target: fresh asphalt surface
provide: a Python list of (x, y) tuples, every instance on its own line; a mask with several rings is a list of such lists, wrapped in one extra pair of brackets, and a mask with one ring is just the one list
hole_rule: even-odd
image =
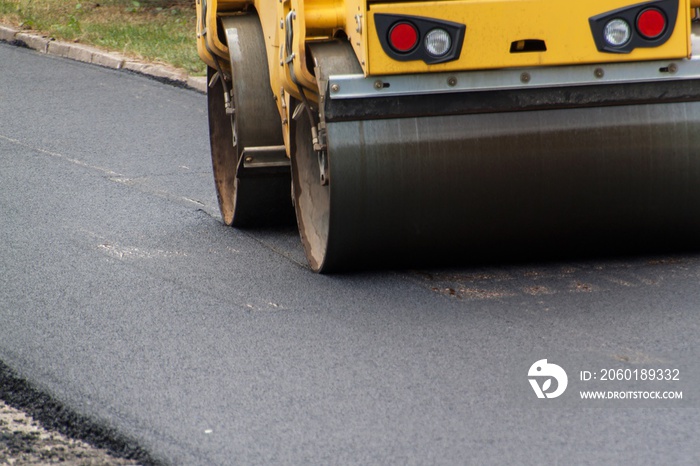
[[(168, 86), (144, 77), (71, 62), (0, 44), (0, 360), (69, 408), (136, 440), (159, 461), (183, 465), (264, 464), (529, 464), (583, 463), (638, 464), (698, 464), (700, 460), (699, 370), (700, 254), (681, 254), (419, 270), (379, 271), (337, 276), (318, 276), (306, 268), (297, 234), (294, 230), (245, 232), (223, 227), (218, 218), (209, 161), (205, 97), (195, 92)], [(558, 399), (538, 399), (527, 380), (533, 362), (545, 358), (568, 371), (568, 390)], [(679, 368), (679, 382), (580, 381), (579, 371), (604, 369)], [(683, 390), (683, 400), (594, 402), (579, 399), (581, 390)]]

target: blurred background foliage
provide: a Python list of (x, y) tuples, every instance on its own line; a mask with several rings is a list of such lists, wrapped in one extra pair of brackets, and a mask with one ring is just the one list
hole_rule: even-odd
[(195, 75), (204, 75), (205, 67), (197, 56), (195, 36), (196, 15), (195, 0), (0, 0), (0, 23), (38, 32), (59, 40), (72, 41), (96, 46), (148, 61), (167, 63), (182, 68)]

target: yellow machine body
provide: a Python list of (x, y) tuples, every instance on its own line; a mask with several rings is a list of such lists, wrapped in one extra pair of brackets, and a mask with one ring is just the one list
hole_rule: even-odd
[[(367, 74), (421, 73), (428, 72), (576, 64), (647, 60), (663, 58), (682, 58), (690, 56), (689, 29), (689, 8), (683, 8), (672, 36), (664, 45), (654, 48), (640, 48), (624, 55), (598, 52), (594, 42), (588, 19), (601, 13), (630, 5), (629, 0), (594, 0), (578, 1), (542, 0), (458, 0), (450, 1), (403, 3), (390, 3), (373, 5), (369, 13), (367, 49)], [(400, 62), (393, 60), (384, 53), (377, 37), (374, 19), (378, 13), (402, 14), (448, 20), (466, 25), (466, 35), (459, 60), (437, 65), (428, 65), (420, 61)], [(518, 41), (541, 40), (546, 46), (546, 51), (536, 51), (523, 53), (510, 50), (517, 47)]]
[[(557, 0), (462, 0), (387, 2), (360, 0), (197, 0), (198, 23), (197, 34), (199, 55), (210, 66), (215, 68), (215, 59), (227, 70), (230, 51), (222, 35), (220, 18), (256, 10), (264, 31), (270, 76), (270, 88), (277, 98), (281, 123), (290, 119), (289, 96), (299, 98), (298, 87), (292, 80), (291, 66), (300, 84), (311, 91), (310, 98), (316, 101), (317, 93), (312, 63), (307, 62), (306, 44), (330, 40), (342, 33), (346, 35), (365, 76), (440, 72), (599, 63), (686, 58), (690, 56), (690, 23), (693, 12), (691, 8), (700, 5), (700, 0), (679, 0), (679, 12), (671, 36), (662, 46), (650, 48), (638, 48), (626, 54), (600, 52), (595, 46), (588, 19), (602, 13), (638, 3), (627, 0), (592, 0), (572, 2)], [(420, 60), (397, 61), (385, 53), (380, 43), (375, 22), (376, 14), (406, 15), (451, 21), (467, 25), (464, 42), (459, 58), (446, 63), (428, 64)], [(517, 44), (529, 40), (540, 40), (546, 45), (546, 51), (521, 53), (511, 51)], [(291, 12), (292, 50), (284, 50), (289, 25), (284, 20)], [(284, 55), (294, 54), (295, 60), (286, 64)], [(289, 151), (289, 135), (285, 131), (285, 140)]]
[[(312, 270), (327, 271), (378, 261), (383, 257), (405, 258), (404, 251), (444, 245), (445, 253), (482, 251), (505, 244), (546, 247), (561, 239), (621, 237), (646, 231), (656, 238), (666, 238), (659, 224), (689, 236), (700, 235), (700, 144), (691, 128), (700, 122), (700, 61), (695, 55), (700, 47), (700, 0), (420, 0), (197, 0), (197, 46), (210, 74), (210, 130), (215, 177), (224, 222), (236, 225), (235, 212), (241, 206), (242, 186), (258, 175), (269, 182), (271, 167), (282, 168), (281, 153), (289, 159), (297, 221)], [(268, 101), (276, 122), (256, 132), (240, 128), (257, 117), (255, 102), (243, 104), (252, 88), (255, 101)], [(448, 32), (450, 53), (439, 59), (427, 47), (427, 35), (444, 27)], [(415, 46), (410, 32), (401, 37), (397, 28), (404, 23), (415, 29)], [(260, 55), (265, 63), (251, 69), (246, 58)], [(232, 139), (235, 151), (227, 156), (221, 140)], [(248, 133), (263, 142), (242, 144)], [(273, 125), (280, 136), (265, 140)], [(285, 180), (274, 189), (285, 194)]]

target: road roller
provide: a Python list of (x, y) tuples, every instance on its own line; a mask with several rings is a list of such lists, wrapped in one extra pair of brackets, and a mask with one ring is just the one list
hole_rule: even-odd
[(519, 252), (624, 251), (655, 245), (663, 248), (692, 247), (700, 232), (700, 59), (692, 54), (700, 50), (699, 0), (441, 0), (197, 0), (197, 49), (208, 69), (208, 111), (213, 174), (223, 223), (239, 228), (256, 228), (296, 221), (310, 269), (320, 273), (368, 267), (508, 256)]

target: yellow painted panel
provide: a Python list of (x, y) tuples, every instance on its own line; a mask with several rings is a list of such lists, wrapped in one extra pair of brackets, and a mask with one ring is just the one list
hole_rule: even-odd
[[(553, 0), (470, 0), (444, 1), (436, 2), (422, 2), (373, 4), (368, 12), (367, 38), (368, 42), (368, 74), (374, 75), (515, 67), (593, 63), (664, 59), (679, 59), (690, 55), (690, 0), (680, 0), (679, 14), (673, 34), (664, 45), (654, 48), (638, 48), (629, 54), (601, 53), (596, 48), (589, 24), (589, 18), (623, 7), (638, 4), (640, 0), (585, 0), (575, 1)], [(459, 60), (437, 65), (428, 65), (421, 61), (400, 62), (386, 55), (380, 44), (373, 17), (376, 13), (413, 15), (466, 24), (465, 40)], [(510, 53), (511, 43), (527, 39), (545, 40), (547, 52)]]

